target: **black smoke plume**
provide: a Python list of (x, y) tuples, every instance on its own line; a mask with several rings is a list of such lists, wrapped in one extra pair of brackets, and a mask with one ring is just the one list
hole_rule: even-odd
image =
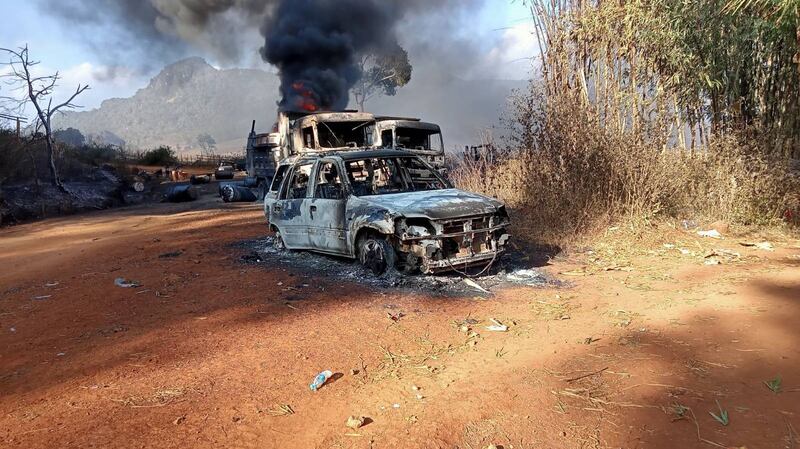
[(402, 16), (398, 2), (379, 0), (283, 0), (262, 28), (266, 41), (260, 52), (263, 59), (278, 68), (281, 81), (281, 110), (296, 111), (339, 110), (346, 108), (350, 90), (359, 79), (360, 73), (358, 62), (361, 55), (371, 52), (378, 53), (387, 48), (396, 48), (395, 24)]

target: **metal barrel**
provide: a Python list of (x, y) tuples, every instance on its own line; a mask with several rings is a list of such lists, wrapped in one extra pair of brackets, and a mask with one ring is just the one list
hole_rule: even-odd
[(193, 186), (186, 184), (188, 185), (176, 185), (171, 187), (168, 191), (166, 195), (166, 199), (171, 202), (182, 202), (193, 201), (197, 199), (198, 195), (196, 190)]
[(211, 179), (212, 178), (208, 175), (192, 175), (190, 178), (190, 183), (193, 184), (205, 184), (210, 183)]
[(231, 184), (227, 184), (221, 187), (221, 195), (224, 202), (252, 202), (257, 200), (256, 196), (249, 188), (242, 186)]

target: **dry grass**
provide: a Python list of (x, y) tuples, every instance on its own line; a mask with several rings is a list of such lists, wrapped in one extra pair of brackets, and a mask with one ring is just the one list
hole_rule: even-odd
[(571, 244), (578, 235), (595, 235), (607, 229), (610, 224), (623, 222), (642, 229), (667, 219), (689, 218), (699, 221), (725, 220), (733, 224), (764, 225), (781, 223), (788, 215), (800, 211), (800, 179), (791, 175), (787, 161), (764, 156), (767, 152), (731, 136), (712, 140), (708, 149), (687, 151), (659, 146), (645, 135), (616, 131), (599, 125), (592, 117), (592, 111), (568, 96), (546, 98), (533, 87), (531, 91), (517, 94), (506, 119), (508, 134), (495, 145), (503, 156), (488, 160), (462, 162), (451, 171), (451, 178), (459, 187), (497, 197), (505, 201), (512, 211), (516, 236), (534, 236), (540, 243)]

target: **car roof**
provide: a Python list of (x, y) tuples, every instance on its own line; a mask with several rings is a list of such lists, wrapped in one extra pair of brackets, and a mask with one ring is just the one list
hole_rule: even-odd
[(346, 161), (353, 160), (372, 158), (401, 157), (418, 157), (415, 153), (409, 151), (389, 149), (375, 149), (371, 150), (356, 150), (336, 152), (314, 153), (291, 156), (281, 161), (279, 165), (293, 165), (297, 163), (312, 162), (325, 158), (339, 158)]
[(379, 149), (377, 150), (372, 150), (354, 151), (338, 153), (337, 156), (341, 157), (344, 160), (350, 160), (372, 158), (399, 157), (417, 156), (414, 153), (407, 151), (388, 149)]

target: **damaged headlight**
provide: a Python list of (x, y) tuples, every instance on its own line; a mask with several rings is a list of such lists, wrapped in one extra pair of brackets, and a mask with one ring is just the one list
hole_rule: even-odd
[(436, 231), (432, 223), (427, 218), (403, 218), (396, 221), (396, 232), (403, 240), (408, 239), (418, 238), (431, 236), (436, 234)]

